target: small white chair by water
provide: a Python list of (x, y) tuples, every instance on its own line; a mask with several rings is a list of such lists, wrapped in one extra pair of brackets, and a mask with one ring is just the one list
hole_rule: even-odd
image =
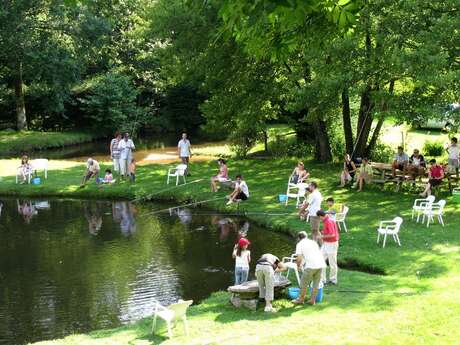
[(433, 203), (435, 199), (435, 196), (431, 195), (423, 199), (415, 199), (414, 202), (412, 209), (412, 218), (413, 220), (416, 215), (416, 222), (419, 222), (420, 216), (423, 215), (424, 211), (430, 208)]
[(152, 333), (155, 333), (155, 330), (158, 317), (162, 319), (166, 322), (167, 326), (168, 334), (169, 338), (172, 338), (172, 328), (175, 323), (180, 320), (183, 322), (186, 336), (189, 334), (187, 321), (186, 314), (188, 307), (194, 302), (191, 300), (186, 301), (180, 300), (176, 303), (172, 304), (167, 307), (162, 306), (158, 301), (155, 303), (152, 327)]
[(308, 184), (304, 183), (299, 183), (295, 184), (288, 181), (288, 185), (286, 194), (287, 196), (285, 204), (287, 205), (290, 197), (296, 199), (296, 207), (298, 207), (300, 203), (300, 198), (305, 197), (306, 191)]
[(443, 226), (444, 226), (444, 222), (442, 217), (443, 215), (444, 209), (446, 202), (446, 200), (440, 200), (436, 203), (431, 204), (430, 208), (425, 209), (423, 212), (422, 225), (424, 222), (426, 216), (427, 220), (427, 227), (429, 227), (430, 222), (434, 222), (434, 217), (437, 217), (439, 223)]
[[(48, 163), (49, 163), (48, 159), (35, 159), (30, 162), (31, 168), (27, 174), (27, 182), (30, 184), (31, 179), (33, 174), (40, 170), (44, 171), (45, 179), (47, 179), (48, 171)], [(18, 180), (19, 176), (23, 175), (22, 174), (20, 166), (17, 170), (16, 177), (16, 185), (19, 181)]]
[(170, 177), (175, 177), (176, 179), (176, 187), (179, 183), (179, 178), (182, 177), (184, 182), (185, 183), (186, 183), (186, 179), (185, 174), (186, 174), (187, 166), (186, 164), (179, 164), (178, 166), (174, 168), (170, 168), (168, 171), (167, 182), (168, 185), (170, 181)]
[(336, 214), (335, 216), (335, 220), (337, 224), (339, 230), (343, 230), (341, 228), (341, 225), (343, 225), (343, 229), (346, 231), (344, 232), (348, 232), (347, 227), (345, 222), (346, 218), (347, 215), (349, 211), (349, 207), (345, 206), (344, 205), (342, 212)]
[(400, 246), (402, 246), (401, 245), (398, 234), (403, 220), (401, 217), (395, 217), (393, 220), (389, 221), (381, 221), (377, 230), (378, 232), (377, 242), (378, 244), (380, 239), (380, 235), (384, 236), (383, 244), (383, 248), (385, 247), (387, 235), (391, 235), (396, 243)]
[(300, 286), (300, 278), (296, 261), (296, 255), (294, 254), (289, 257), (283, 257), (282, 261), (283, 265), (284, 265), (288, 268), (286, 274), (286, 278), (290, 277), (289, 276), (290, 271), (293, 270), (296, 276), (297, 281), (299, 286)]

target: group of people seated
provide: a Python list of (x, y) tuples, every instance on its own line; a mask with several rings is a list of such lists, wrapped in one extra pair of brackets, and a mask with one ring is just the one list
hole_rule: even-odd
[(236, 202), (246, 201), (249, 197), (249, 190), (248, 186), (246, 182), (240, 174), (235, 177), (235, 181), (232, 181), (229, 177), (228, 172), (228, 168), (226, 162), (223, 158), (219, 158), (217, 162), (219, 167), (217, 174), (211, 177), (211, 192), (218, 192), (218, 183), (229, 183), (233, 187), (233, 191), (226, 197), (228, 206)]

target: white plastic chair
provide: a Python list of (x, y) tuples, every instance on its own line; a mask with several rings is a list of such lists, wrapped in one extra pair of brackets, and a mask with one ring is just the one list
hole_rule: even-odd
[(423, 199), (415, 199), (414, 202), (412, 209), (412, 220), (417, 215), (416, 222), (419, 222), (420, 216), (421, 215), (422, 215), (424, 211), (430, 208), (433, 203), (435, 199), (435, 196), (431, 195)]
[(172, 327), (176, 321), (181, 320), (184, 325), (185, 333), (188, 337), (189, 332), (188, 329), (188, 325), (186, 317), (186, 312), (188, 308), (194, 301), (191, 300), (186, 301), (180, 300), (176, 303), (172, 304), (167, 307), (162, 306), (159, 302), (155, 302), (154, 316), (152, 326), (152, 333), (155, 333), (155, 330), (158, 317), (162, 319), (166, 322), (167, 326), (168, 334), (169, 338), (172, 338)]
[(400, 247), (401, 245), (398, 234), (403, 220), (401, 217), (395, 217), (393, 220), (389, 221), (381, 221), (377, 230), (378, 232), (377, 242), (378, 244), (380, 239), (380, 235), (384, 236), (383, 244), (383, 248), (385, 247), (387, 235), (392, 235), (394, 240)]
[(184, 182), (185, 183), (186, 183), (186, 179), (185, 174), (186, 176), (187, 165), (185, 164), (179, 164), (178, 166), (174, 168), (170, 168), (168, 171), (167, 182), (168, 185), (170, 181), (170, 177), (175, 177), (176, 179), (176, 187), (179, 183), (179, 178), (182, 177)]
[(34, 159), (31, 163), (33, 170), (35, 173), (39, 170), (40, 170), (44, 171), (45, 177), (45, 179), (47, 179), (48, 173), (48, 168), (49, 160), (47, 159)]
[(346, 231), (344, 232), (348, 232), (347, 227), (345, 222), (346, 218), (347, 215), (349, 211), (349, 207), (345, 206), (344, 205), (342, 212), (336, 214), (335, 216), (335, 220), (337, 224), (339, 230), (343, 230), (341, 229), (341, 224), (343, 225), (343, 229)]
[(427, 220), (427, 227), (429, 227), (430, 222), (434, 222), (434, 217), (436, 216), (438, 220), (439, 223), (443, 226), (444, 226), (444, 222), (442, 216), (443, 216), (444, 208), (446, 204), (446, 200), (440, 200), (436, 203), (431, 204), (430, 208), (425, 209), (423, 212), (422, 225), (424, 222), (426, 216)]
[(295, 184), (290, 182), (290, 180), (289, 179), (286, 195), (287, 196), (285, 204), (286, 205), (288, 204), (289, 198), (293, 198), (296, 199), (296, 207), (298, 207), (300, 203), (300, 198), (305, 197), (306, 191), (308, 184), (303, 182), (301, 183)]
[(296, 258), (296, 256), (298, 255), (294, 254), (289, 257), (283, 257), (282, 261), (283, 265), (284, 265), (288, 268), (286, 274), (286, 278), (290, 277), (289, 276), (290, 271), (293, 270), (296, 276), (297, 281), (299, 286), (300, 286), (300, 278), (297, 265)]

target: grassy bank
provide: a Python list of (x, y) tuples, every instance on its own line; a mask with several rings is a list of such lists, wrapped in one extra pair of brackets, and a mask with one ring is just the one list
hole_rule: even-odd
[[(458, 328), (460, 281), (460, 237), (458, 233), (458, 207), (449, 199), (445, 217), (446, 227), (435, 225), (428, 228), (410, 221), (410, 212), (414, 195), (372, 188), (361, 193), (337, 188), (338, 166), (306, 163), (324, 196), (333, 196), (337, 201), (346, 203), (350, 208), (348, 221), (349, 233), (342, 233), (339, 257), (342, 264), (357, 263), (369, 270), (384, 271), (385, 276), (341, 269), (339, 273), (339, 287), (327, 288), (324, 302), (314, 308), (292, 307), (287, 300), (276, 301), (279, 312), (273, 315), (234, 309), (228, 304), (228, 295), (220, 291), (190, 310), (191, 337), (185, 338), (178, 327), (177, 337), (170, 340), (160, 336), (152, 336), (149, 331), (150, 319), (125, 327), (70, 336), (47, 344), (156, 344), (162, 342), (166, 344), (289, 344), (297, 343), (320, 344), (455, 344), (460, 334)], [(0, 186), (0, 194), (21, 196), (55, 196), (101, 198), (133, 198), (149, 196), (153, 198), (173, 198), (180, 201), (216, 199), (206, 206), (219, 210), (235, 211), (235, 206), (226, 207), (223, 199), (224, 193), (210, 194), (208, 179), (216, 170), (215, 163), (192, 164), (192, 184), (158, 193), (168, 187), (165, 183), (167, 166), (151, 165), (139, 167), (138, 181), (135, 185), (124, 183), (100, 187), (92, 183), (82, 190), (78, 188), (83, 169), (82, 164), (71, 162), (54, 162), (48, 180), (39, 186), (15, 185), (8, 171), (13, 171), (18, 161), (2, 160), (0, 174), (4, 176)], [(242, 205), (242, 210), (248, 213), (250, 218), (275, 230), (294, 233), (308, 227), (296, 218), (293, 203), (286, 207), (277, 203), (277, 195), (284, 192), (287, 178), (293, 165), (294, 160), (246, 160), (229, 163), (230, 174), (244, 173), (252, 194), (250, 200)], [(400, 236), (403, 247), (398, 247), (390, 240), (385, 250), (376, 244), (376, 228), (380, 220), (391, 219), (398, 215), (403, 216), (404, 220)]]
[(78, 144), (91, 141), (99, 137), (96, 134), (80, 132), (50, 132), (28, 131), (14, 132), (16, 131), (0, 131), (0, 144), (2, 148), (2, 155), (13, 154), (19, 155), (23, 152), (29, 152), (37, 150), (56, 148)]

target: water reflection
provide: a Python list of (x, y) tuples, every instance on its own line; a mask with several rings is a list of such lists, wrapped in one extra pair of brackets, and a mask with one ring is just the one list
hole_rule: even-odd
[[(59, 201), (7, 200), (0, 204), (0, 344), (21, 344), (31, 341), (60, 337), (72, 333), (112, 327), (150, 316), (155, 299), (167, 305), (181, 298), (199, 301), (214, 291), (225, 288), (232, 282), (234, 263), (231, 257), (232, 246), (239, 236), (247, 235), (252, 242), (251, 251), (255, 257), (266, 252), (272, 252), (280, 256), (289, 255), (292, 246), (287, 238), (252, 226), (249, 232), (249, 223), (236, 217), (201, 215), (196, 209), (182, 208), (153, 216), (152, 210), (163, 209), (165, 205), (136, 205), (126, 201)], [(32, 221), (33, 226), (24, 226)]]

